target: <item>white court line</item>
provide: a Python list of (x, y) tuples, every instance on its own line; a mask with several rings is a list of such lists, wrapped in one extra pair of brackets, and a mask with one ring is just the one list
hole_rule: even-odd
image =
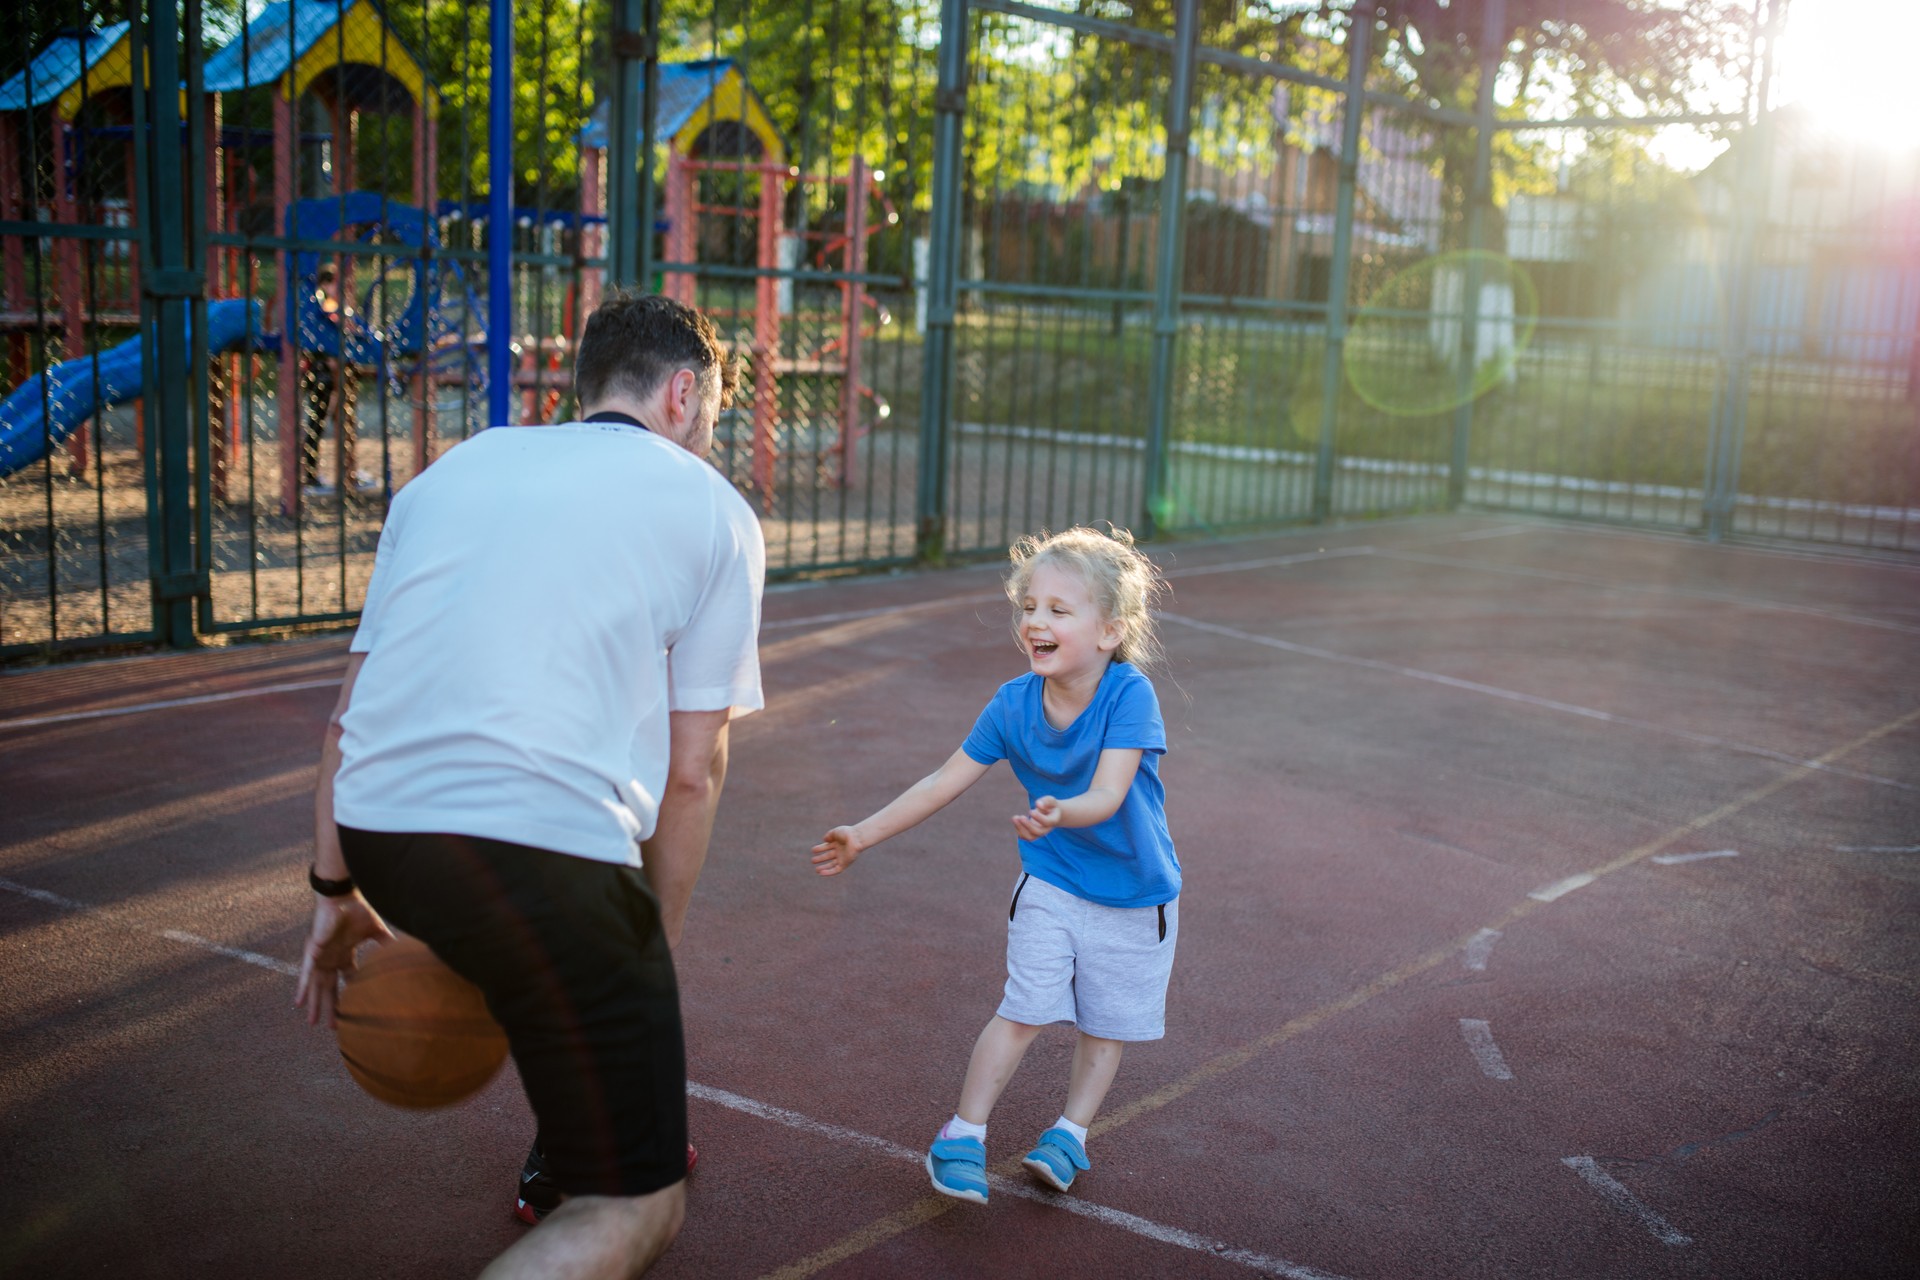
[(1489, 1022), (1485, 1020), (1460, 1018), (1459, 1025), (1466, 1043), (1476, 1062), (1485, 1075), (1494, 1080), (1509, 1081), (1515, 1078), (1492, 1036)]
[[(823, 626), (892, 614), (923, 612), (963, 605), (1007, 600), (1004, 591), (942, 597), (924, 601), (826, 613), (762, 622), (762, 632), (814, 626)], [(1374, 554), (1376, 549), (1368, 545), (1290, 554), (1218, 564), (1164, 570), (1163, 575), (1168, 580), (1289, 565), (1317, 560)]]
[(1899, 780), (1801, 758), (1785, 753), (1618, 715), (1612, 713), (1392, 663), (1345, 654), (1277, 639), (1164, 611), (1157, 617), (1197, 630), (1300, 655), (1362, 667), (1590, 719), (1679, 738), (1696, 743), (1769, 759), (1799, 768), (1807, 768), (1907, 791), (1920, 791), (1920, 787)]
[(1686, 1246), (1693, 1240), (1638, 1200), (1621, 1184), (1601, 1169), (1591, 1156), (1564, 1157), (1561, 1162), (1571, 1169), (1613, 1205), (1633, 1217), (1662, 1243), (1671, 1246)]
[[(1258, 1272), (1298, 1280), (1343, 1280), (1338, 1276), (1213, 1240), (1114, 1209), (1043, 1192), (1030, 1186), (994, 1175), (990, 1182), (999, 1192), (1056, 1207), (1142, 1236), (1243, 1265)], [(893, 1158), (922, 1164), (925, 1155), (887, 1140), (759, 1102), (720, 1089), (688, 1081), (687, 1095), (760, 1118)], [(197, 948), (291, 977), (298, 975), (298, 966), (246, 949), (229, 946), (180, 930), (135, 931)], [(0, 889), (87, 915), (101, 915), (100, 908), (2, 878)]]
[(810, 615), (802, 617), (762, 622), (762, 632), (800, 627), (828, 625), (886, 615), (924, 612), (943, 608), (994, 601), (1005, 602), (1007, 597), (1002, 591), (987, 593), (971, 593), (964, 595), (942, 597), (932, 600)]
[(298, 976), (299, 970), (297, 966), (253, 951), (229, 946), (189, 933), (170, 929), (161, 931), (157, 936), (186, 945), (195, 946), (223, 956), (235, 959), (291, 977)]
[(1510, 536), (1538, 530), (1544, 526), (1527, 524), (1503, 526), (1456, 536), (1433, 538), (1434, 542), (1469, 542)]
[(1651, 858), (1651, 862), (1662, 865), (1675, 865), (1710, 859), (1739, 857), (1737, 850), (1716, 850), (1718, 851), (1694, 852), (1656, 856)]
[(1361, 545), (1240, 561), (1164, 570), (1162, 576), (1168, 580), (1291, 565), (1319, 560), (1376, 554), (1376, 547)]
[(1469, 939), (1464, 951), (1463, 964), (1469, 971), (1482, 972), (1486, 970), (1493, 945), (1503, 935), (1500, 930), (1489, 928), (1482, 928)]
[[(953, 605), (1005, 600), (1004, 591), (943, 597), (911, 603), (841, 611), (763, 622), (762, 632), (859, 620), (894, 613), (929, 611)], [(1186, 568), (1163, 568), (1163, 577), (1171, 579), (1277, 567), (1323, 559), (1376, 554), (1377, 548), (1369, 545), (1325, 549)], [(1446, 536), (1427, 540), (1446, 542), (1522, 532), (1547, 526), (1537, 525), (1515, 525), (1458, 537)], [(1433, 520), (1431, 516), (1411, 516), (1363, 522), (1367, 529)], [(808, 582), (777, 584), (767, 587), (767, 593), (821, 588), (829, 583)], [(1003, 570), (1005, 566), (990, 563), (930, 571), (934, 573), (960, 573)], [(1362, 526), (1344, 524), (1329, 526), (1326, 533), (1349, 533)], [(1222, 542), (1252, 541), (1270, 538), (1272, 534), (1256, 533)], [(879, 583), (895, 580), (888, 577), (874, 577), (851, 584)], [(1177, 553), (1181, 548), (1169, 548)]]
[(1386, 548), (1376, 553), (1383, 558), (1466, 569), (1508, 576), (1545, 579), (1595, 587), (1610, 591), (1651, 594), (1732, 604), (1751, 609), (1784, 612), (1846, 622), (1869, 627), (1920, 635), (1920, 627), (1872, 617), (1719, 592), (1620, 582), (1573, 573), (1522, 566), (1502, 565)]
[(34, 727), (53, 724), (129, 715), (158, 710), (228, 701), (272, 694), (338, 686), (344, 677), (334, 677), (325, 679), (297, 682), (109, 708), (36, 717), (0, 721), (0, 730)]
[[(1342, 1280), (1329, 1273), (1234, 1246), (1111, 1208), (1041, 1190), (1026, 1182), (990, 1174), (988, 1179), (993, 1191), (1057, 1208), (1164, 1243), (1236, 1263), (1262, 1273), (1298, 1280)], [(923, 1167), (927, 1155), (893, 1142), (725, 1091), (690, 1081), (687, 1095), (810, 1134)]]
[(1543, 902), (1551, 902), (1573, 891), (1596, 882), (1596, 876), (1590, 873), (1580, 873), (1546, 886), (1531, 891), (1527, 896), (1531, 899)]
[(91, 911), (95, 909), (88, 905), (47, 891), (27, 886), (5, 879), (0, 879), (0, 890), (11, 892), (69, 910), (80, 911)]
[(1883, 845), (1854, 846), (1849, 845), (1836, 845), (1832, 847), (1836, 852), (1857, 853), (1911, 853), (1920, 852), (1920, 845), (1895, 846)]
[(1697, 535), (1658, 528), (1632, 528), (1590, 520), (1552, 517), (1541, 512), (1538, 527), (1546, 530), (1699, 547), (1721, 553), (1794, 560), (1829, 565), (1865, 565), (1908, 573), (1920, 572), (1920, 566), (1889, 559), (1860, 557), (1858, 551), (1899, 553), (1893, 549), (1865, 546), (1851, 552), (1838, 544), (1833, 551), (1823, 551), (1803, 545), (1790, 547), (1767, 541), (1767, 535), (1741, 534), (1735, 536), (1758, 539), (1761, 546), (1724, 541), (1705, 548)]
[[(178, 930), (151, 930), (119, 925), (129, 931), (194, 947), (288, 976), (298, 976), (298, 966), (250, 950), (233, 947)], [(67, 898), (6, 879), (0, 879), (0, 889), (72, 911), (95, 916), (103, 914), (99, 907)]]

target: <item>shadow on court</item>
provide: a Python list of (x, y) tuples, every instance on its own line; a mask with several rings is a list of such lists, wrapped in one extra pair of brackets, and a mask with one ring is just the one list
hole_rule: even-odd
[[(918, 1160), (953, 1105), (972, 1039), (997, 1002), (1019, 791), (1002, 768), (944, 813), (825, 882), (810, 873), (806, 849), (826, 827), (864, 815), (949, 755), (997, 684), (1021, 671), (993, 567), (775, 589), (762, 638), (768, 710), (736, 724), (729, 787), (680, 960), (699, 1162), (685, 1229), (657, 1276), (1907, 1276), (1916, 1263), (1920, 1134), (1920, 564), (1740, 547), (1539, 521), (1436, 517), (1154, 549), (1175, 587), (1163, 626), (1168, 812), (1187, 876), (1166, 1040), (1129, 1049), (1072, 1198), (1032, 1189), (1016, 1160), (1060, 1110), (1072, 1036), (1043, 1034), (993, 1117), (988, 1163), (1006, 1176), (985, 1209), (933, 1197)], [(7, 673), (0, 693), (0, 1178), (12, 1206), (0, 1274), (152, 1276), (470, 1276), (521, 1232), (509, 1210), (531, 1123), (510, 1069), (476, 1099), (439, 1115), (388, 1110), (352, 1086), (325, 1031), (310, 1031), (288, 1006), (305, 919), (312, 771), (346, 641), (331, 639)]]

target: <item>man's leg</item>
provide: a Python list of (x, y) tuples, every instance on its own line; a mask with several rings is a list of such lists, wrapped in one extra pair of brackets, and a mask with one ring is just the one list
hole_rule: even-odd
[(358, 370), (352, 365), (343, 361), (335, 366), (338, 407), (338, 425), (340, 446), (340, 464), (337, 472), (343, 493), (359, 485), (359, 469), (357, 465), (357, 410)]
[(532, 1232), (496, 1259), (482, 1274), (482, 1280), (624, 1280), (644, 1272), (675, 1238), (685, 1216), (684, 1182), (648, 1195), (636, 1197), (578, 1196), (565, 1201)]
[(634, 1275), (671, 1243), (684, 1211), (686, 1083), (677, 994), (657, 904), (638, 871), (494, 841), (443, 835), (381, 835), (342, 828), (342, 847), (355, 880), (396, 926), (425, 940), (448, 964), (481, 987), (507, 1035), (535, 1118), (554, 1193), (573, 1193), (501, 1261), (522, 1268), (488, 1275)]
[(304, 364), (301, 373), (301, 400), (302, 414), (300, 468), (300, 482), (304, 487), (319, 483), (319, 466), (328, 410), (333, 396), (334, 384), (330, 374), (324, 372), (321, 364), (311, 361)]

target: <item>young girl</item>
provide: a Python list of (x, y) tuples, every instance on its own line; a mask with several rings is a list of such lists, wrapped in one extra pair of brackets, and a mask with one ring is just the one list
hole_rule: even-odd
[(1013, 818), (1023, 868), (1009, 908), (1006, 985), (1001, 1005), (975, 1044), (956, 1113), (933, 1141), (926, 1164), (935, 1189), (954, 1198), (986, 1203), (985, 1136), (989, 1113), (1042, 1025), (1070, 1019), (1079, 1030), (1063, 1114), (1023, 1159), (1035, 1176), (1063, 1192), (1088, 1168), (1087, 1132), (1118, 1068), (1124, 1042), (1161, 1038), (1166, 994), (1177, 937), (1181, 871), (1166, 824), (1157, 761), (1167, 745), (1157, 697), (1141, 666), (1158, 658), (1150, 610), (1162, 583), (1127, 533), (1074, 528), (1052, 537), (1026, 538), (1012, 548), (1008, 589), (1016, 639), (1028, 657), (1031, 671), (1001, 686), (956, 754), (877, 813), (852, 826), (835, 827), (812, 851), (820, 875), (838, 874), (868, 848), (921, 822), (959, 796), (1004, 757), (1029, 794), (1030, 810)]

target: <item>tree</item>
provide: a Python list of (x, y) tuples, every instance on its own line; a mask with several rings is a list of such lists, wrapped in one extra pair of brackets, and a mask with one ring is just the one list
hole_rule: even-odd
[[(1752, 16), (1746, 4), (1725, 0), (1507, 0), (1496, 91), (1497, 115), (1503, 119), (1737, 109), (1752, 47)], [(1200, 0), (1200, 41), (1205, 45), (1279, 60), (1327, 75), (1344, 75), (1344, 51), (1353, 22), (1363, 14), (1374, 22), (1374, 56), (1368, 86), (1432, 107), (1473, 113), (1479, 88), (1485, 0), (1370, 0), (1338, 5), (1326, 0)], [(1476, 139), (1468, 126), (1429, 128), (1427, 152), (1440, 176), (1448, 244), (1462, 245)], [(1495, 198), (1542, 181), (1541, 141), (1505, 130), (1495, 138)], [(1131, 5), (1130, 25), (1171, 35), (1178, 0), (1141, 0)], [(1138, 52), (1109, 42), (1089, 46), (1100, 62), (1092, 73), (1109, 83), (1130, 73)], [(1313, 89), (1295, 96), (1296, 113), (1331, 115), (1332, 94)], [(1084, 10), (1104, 10), (1100, 0), (1080, 0)]]
[[(514, 204), (566, 210), (577, 206), (579, 174), (578, 135), (599, 100), (596, 62), (603, 62), (611, 24), (608, 0), (524, 0), (514, 5)], [(425, 0), (384, 0), (388, 23), (424, 62), (438, 89), (442, 110), (438, 183), (443, 195), (479, 194), (490, 189), (486, 138), (491, 101), (490, 78), (492, 56), (486, 6)]]

